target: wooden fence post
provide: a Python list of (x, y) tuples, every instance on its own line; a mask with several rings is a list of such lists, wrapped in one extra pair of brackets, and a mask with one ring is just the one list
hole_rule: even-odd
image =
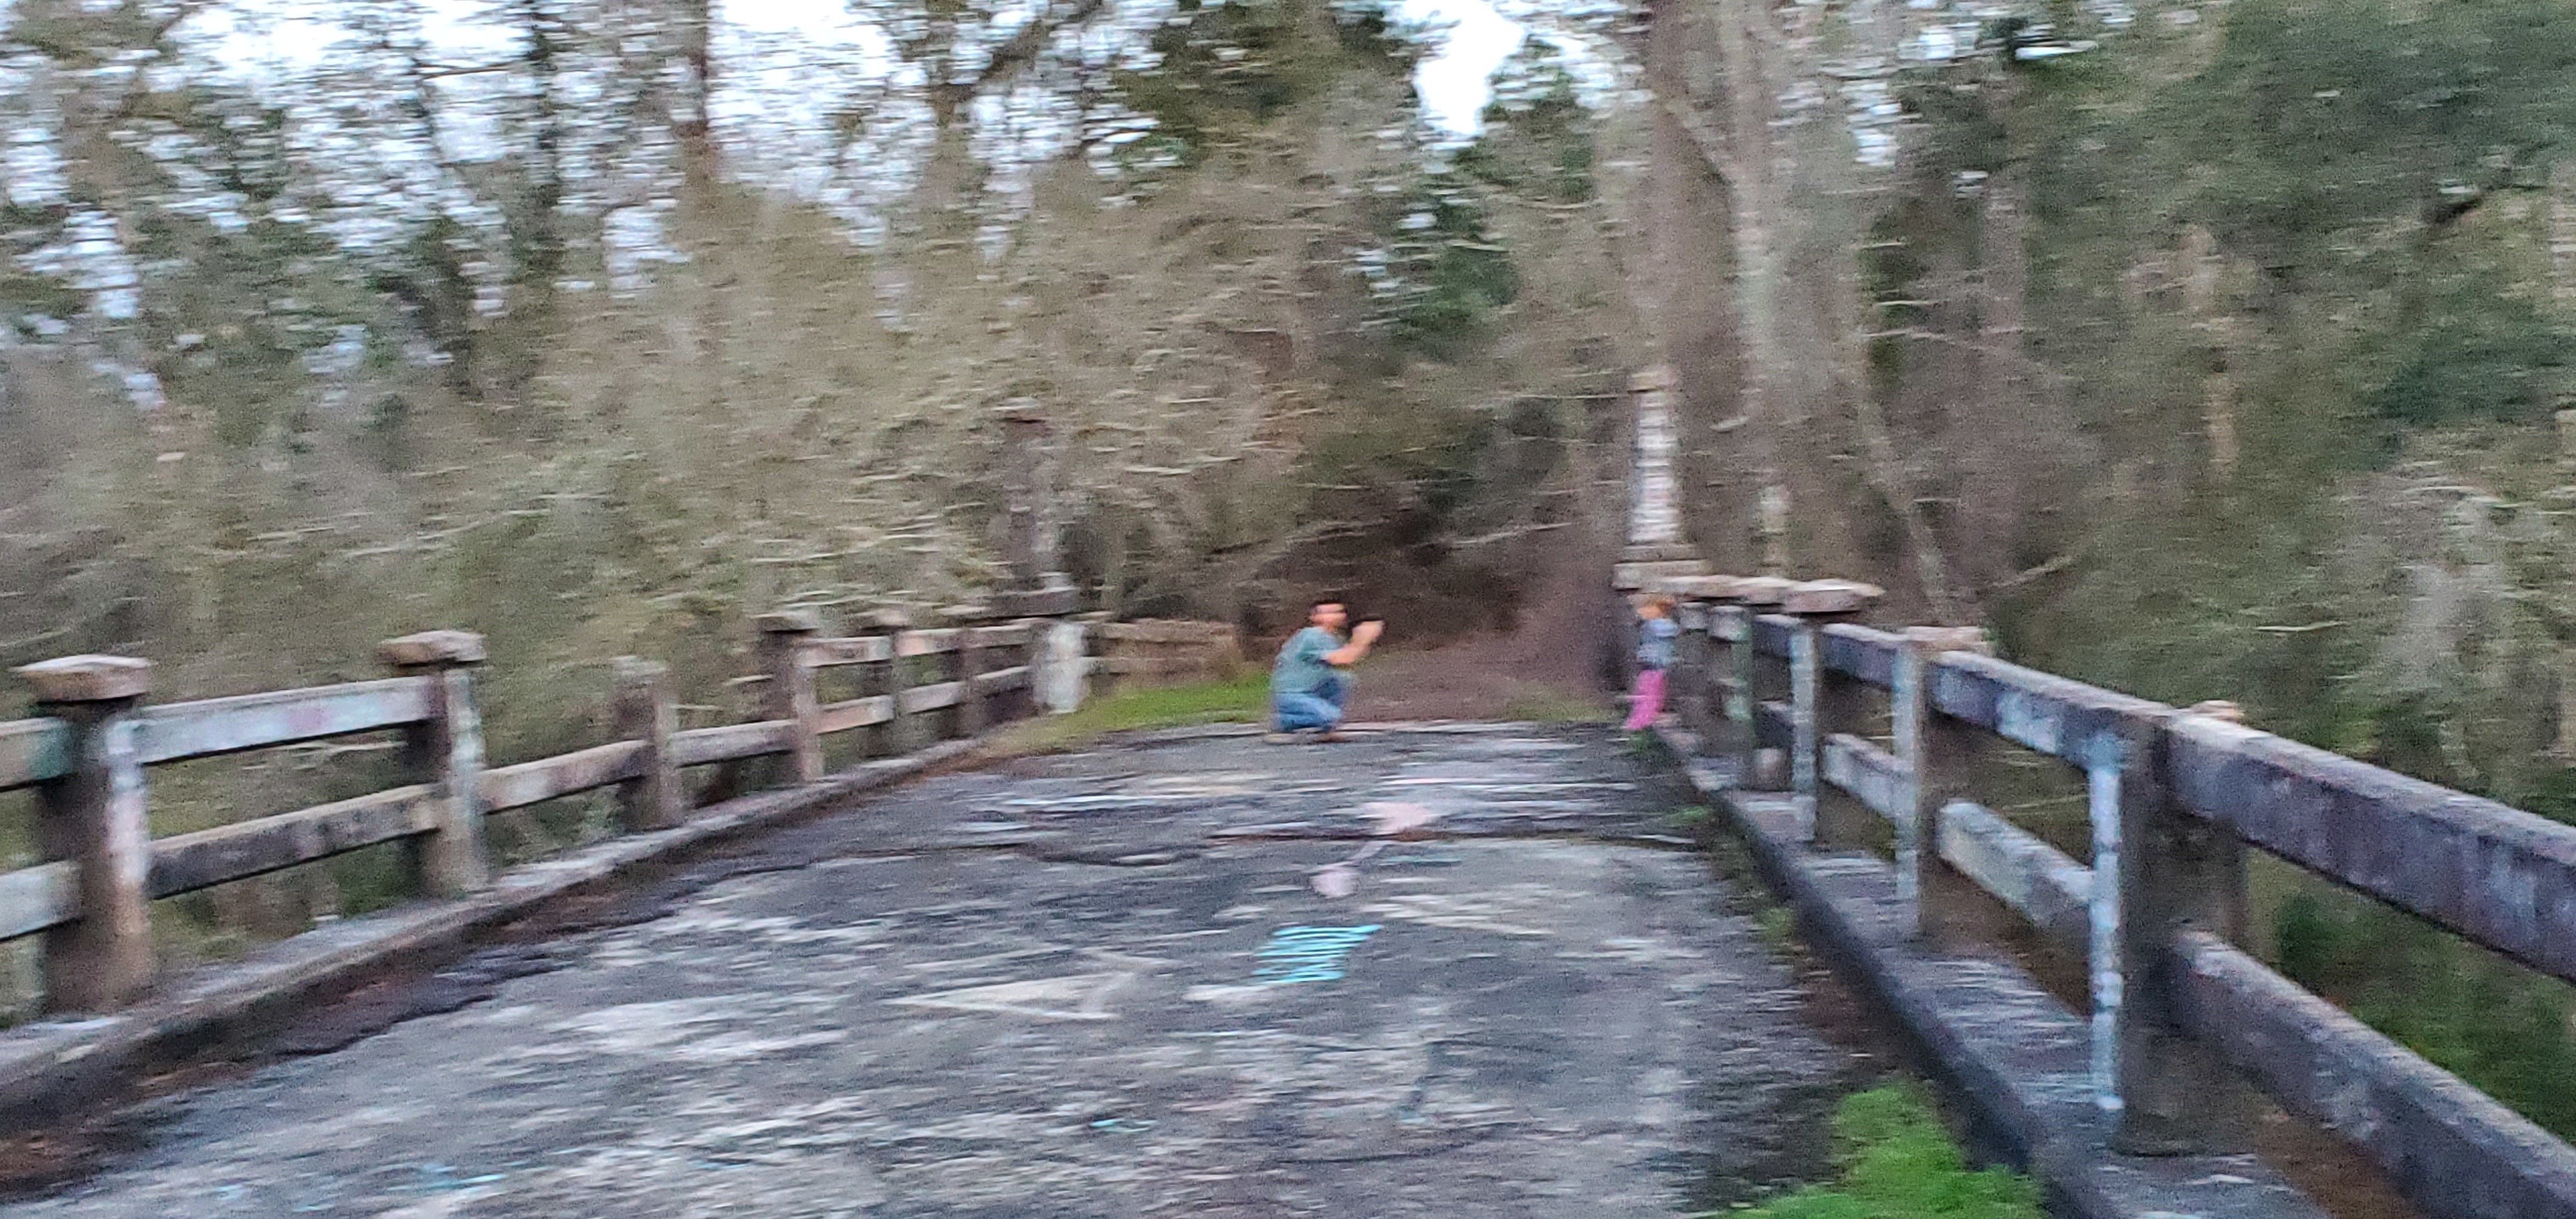
[(956, 737), (969, 740), (984, 732), (991, 722), (990, 708), (977, 680), (991, 668), (979, 628), (989, 615), (982, 607), (957, 607), (948, 611), (947, 618), (956, 631), (954, 678), (960, 689), (955, 709)]
[(71, 726), (72, 772), (38, 787), (38, 841), (44, 858), (73, 865), (80, 917), (45, 932), (43, 955), (46, 1008), (53, 1011), (106, 1011), (138, 999), (152, 984), (157, 962), (149, 922), (148, 882), (151, 848), (145, 781), (131, 714), (149, 690), (152, 665), (146, 660), (107, 656), (77, 656), (17, 668), (34, 689), (40, 714), (61, 719)]
[(1822, 780), (1825, 741), (1836, 731), (1859, 727), (1865, 707), (1865, 685), (1857, 679), (1828, 669), (1825, 663), (1825, 628), (1832, 624), (1854, 619), (1883, 593), (1875, 586), (1835, 580), (1805, 581), (1787, 592), (1781, 610), (1799, 620), (1793, 642), (1794, 739), (1791, 759), (1792, 785), (1810, 841), (1829, 848), (1856, 846), (1866, 841), (1872, 829), (1868, 807)]
[(902, 702), (904, 659), (895, 655), (897, 635), (911, 626), (910, 616), (899, 608), (880, 608), (861, 615), (855, 631), (862, 637), (881, 637), (886, 640), (888, 659), (863, 666), (858, 680), (860, 696), (888, 698), (889, 718), (881, 724), (864, 729), (862, 753), (871, 758), (893, 757), (908, 752), (909, 744), (905, 729), (908, 722)]
[(619, 786), (621, 819), (628, 832), (675, 828), (687, 819), (689, 808), (680, 770), (675, 764), (670, 741), (677, 730), (678, 713), (664, 664), (626, 656), (615, 662), (614, 729), (619, 738), (643, 743), (635, 776)]
[(379, 660), (400, 674), (424, 677), (431, 682), (430, 717), (405, 730), (403, 753), (412, 780), (433, 786), (433, 830), (413, 839), (413, 862), (423, 890), (431, 896), (458, 896), (486, 887), (489, 875), (479, 779), (484, 765), (483, 736), (470, 672), (487, 658), (482, 635), (443, 629), (388, 640), (378, 647)]
[(1794, 581), (1773, 577), (1737, 578), (1732, 589), (1733, 599), (1741, 603), (1742, 642), (1736, 649), (1733, 668), (1744, 710), (1738, 785), (1747, 790), (1777, 790), (1782, 778), (1764, 763), (1781, 755), (1763, 744), (1761, 737), (1763, 704), (1776, 681), (1772, 659), (1764, 655), (1760, 646), (1761, 617), (1777, 609)]
[(807, 659), (805, 643), (822, 632), (820, 618), (810, 610), (767, 613), (756, 618), (758, 657), (767, 682), (764, 704), (766, 717), (791, 723), (790, 782), (812, 784), (823, 777), (823, 760), (818, 725), (819, 706), (812, 669)]
[(1915, 937), (1937, 943), (1958, 919), (1950, 904), (1961, 897), (1954, 890), (1959, 881), (1948, 876), (1939, 847), (1940, 808), (1950, 800), (1968, 795), (1977, 756), (1987, 745), (1982, 732), (1939, 713), (1934, 704), (1932, 685), (1937, 657), (1950, 651), (1987, 651), (1984, 633), (1976, 628), (1917, 627), (1906, 630), (1891, 685), (1891, 704), (1896, 751), (1905, 768), (1895, 839), (1898, 897), (1913, 910)]
[(1735, 755), (1737, 786), (1750, 788), (1758, 745), (1754, 700), (1755, 657), (1752, 640), (1753, 612), (1747, 605), (1732, 601), (1713, 610), (1714, 635), (1723, 645), (1721, 681), (1724, 689), (1724, 717), (1729, 727), (1727, 747)]
[(2241, 1150), (2252, 1114), (2243, 1085), (2217, 1051), (2187, 1034), (2173, 957), (2176, 938), (2185, 929), (2198, 929), (2232, 941), (2241, 936), (2245, 878), (2243, 846), (2224, 828), (2184, 813), (2167, 786), (2167, 718), (2135, 716), (2095, 740), (2087, 768), (2094, 833), (2092, 959), (2097, 1076), (2104, 1105), (2119, 1115), (2112, 1147), (2129, 1155), (2170, 1155)]

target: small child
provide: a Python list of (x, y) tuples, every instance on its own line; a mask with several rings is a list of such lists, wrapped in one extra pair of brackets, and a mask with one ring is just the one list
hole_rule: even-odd
[(1630, 715), (1624, 725), (1625, 731), (1640, 732), (1650, 728), (1661, 712), (1666, 690), (1667, 673), (1675, 661), (1679, 625), (1672, 620), (1673, 598), (1659, 593), (1641, 598), (1636, 605), (1639, 638), (1635, 658), (1638, 668)]

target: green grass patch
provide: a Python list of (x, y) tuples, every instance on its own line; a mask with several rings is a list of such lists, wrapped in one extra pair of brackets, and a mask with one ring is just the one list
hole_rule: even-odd
[(2002, 1169), (1973, 1170), (1919, 1090), (1903, 1084), (1873, 1088), (1847, 1097), (1836, 1110), (1833, 1127), (1841, 1179), (1831, 1186), (1811, 1186), (1749, 1210), (1718, 1212), (1753, 1219), (2041, 1219), (2038, 1187), (2028, 1179)]
[(1762, 909), (1755, 917), (1755, 925), (1758, 936), (1774, 952), (1785, 956), (1794, 952), (1797, 946), (1795, 913), (1786, 905), (1770, 905)]
[(1006, 756), (1070, 750), (1113, 733), (1214, 724), (1263, 722), (1268, 712), (1268, 673), (1255, 671), (1222, 681), (1125, 692), (1089, 702), (1073, 713), (1021, 721), (995, 734), (989, 752)]

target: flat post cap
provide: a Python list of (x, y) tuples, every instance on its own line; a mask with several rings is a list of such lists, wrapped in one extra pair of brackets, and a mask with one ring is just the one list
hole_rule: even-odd
[(761, 614), (754, 619), (755, 628), (763, 634), (820, 634), (824, 628), (818, 612), (808, 609), (799, 609)]
[(477, 665), (488, 659), (484, 637), (477, 633), (459, 630), (432, 630), (387, 640), (378, 645), (377, 654), (381, 663), (398, 668)]
[(1857, 612), (1883, 596), (1883, 590), (1874, 585), (1850, 580), (1825, 579), (1800, 582), (1785, 591), (1781, 604), (1782, 611), (1791, 614), (1843, 614)]
[(29, 683), (41, 703), (73, 703), (110, 701), (143, 697), (151, 689), (152, 662), (137, 658), (91, 654), (61, 658), (18, 667), (13, 671)]

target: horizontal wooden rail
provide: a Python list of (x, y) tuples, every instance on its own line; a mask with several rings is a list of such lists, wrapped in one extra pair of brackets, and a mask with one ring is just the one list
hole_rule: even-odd
[(486, 813), (511, 810), (637, 778), (649, 747), (641, 741), (620, 741), (561, 755), (483, 772), (478, 786)]
[(1851, 794), (1868, 808), (1893, 822), (1902, 817), (1908, 776), (1907, 766), (1894, 755), (1854, 735), (1839, 732), (1826, 741), (1823, 756), (1824, 780)]
[(1159, 620), (1100, 624), (1095, 629), (1100, 638), (1111, 641), (1156, 644), (1190, 645), (1233, 641), (1237, 633), (1226, 624)]
[(2138, 721), (2159, 721), (2174, 714), (2171, 707), (1983, 656), (1953, 652), (1932, 667), (1930, 694), (1934, 708), (1943, 714), (1994, 733), (2024, 747), (2079, 766), (2091, 765), (2098, 741), (2123, 735)]
[(72, 766), (70, 729), (63, 721), (51, 718), (36, 718), (0, 723), (0, 791), (41, 783), (69, 774)]
[(2186, 1019), (2195, 1035), (2218, 1046), (2239, 1068), (2258, 1078), (2285, 1107), (2342, 1133), (2389, 1167), (2409, 1195), (2445, 1197), (2447, 1212), (2476, 1219), (2565, 1219), (2576, 1212), (2576, 1149), (2477, 1090), (2280, 975), (2234, 945), (2204, 932), (2186, 932), (2174, 948)]
[(819, 708), (817, 716), (817, 732), (827, 735), (890, 722), (896, 717), (896, 700), (893, 696), (879, 695), (848, 700), (825, 705)]
[(1874, 687), (1885, 689), (1892, 685), (1899, 649), (1905, 646), (1902, 636), (1853, 624), (1832, 624), (1822, 631), (1822, 662), (1828, 670), (1848, 676)]
[(152, 898), (164, 898), (247, 878), (435, 829), (434, 791), (429, 785), (413, 785), (297, 811), (153, 841), (147, 891)]
[(2225, 721), (2194, 718), (2178, 724), (2171, 735), (2171, 782), (2182, 807), (2279, 856), (2417, 914), (2560, 979), (2576, 981), (2576, 828)]
[(1793, 705), (1789, 701), (1775, 700), (1764, 700), (1754, 707), (1756, 733), (1759, 744), (1765, 747), (1788, 748), (1795, 740), (1795, 714)]
[(911, 688), (903, 691), (896, 697), (901, 714), (911, 714), (956, 706), (965, 696), (966, 685), (962, 682), (953, 681)]
[(687, 767), (791, 752), (793, 748), (795, 727), (793, 721), (770, 720), (740, 724), (684, 730), (672, 734), (672, 755), (676, 766)]
[(1959, 873), (2024, 917), (2058, 946), (2080, 953), (2086, 952), (2091, 937), (2090, 908), (2093, 892), (2093, 872), (2047, 843), (1980, 804), (1957, 800), (1942, 807), (1935, 832), (1939, 856)]
[(902, 657), (914, 657), (956, 652), (960, 645), (960, 632), (956, 627), (936, 630), (905, 631), (895, 637), (896, 653)]
[(65, 862), (51, 862), (0, 874), (0, 939), (15, 938), (72, 922), (78, 917), (79, 899), (76, 868)]
[(420, 677), (401, 677), (349, 684), (143, 707), (134, 715), (140, 759), (146, 765), (213, 756), (406, 726), (427, 720), (431, 712), (431, 681)]
[(811, 667), (823, 668), (884, 662), (895, 658), (895, 646), (892, 638), (881, 636), (814, 639), (803, 644), (805, 662)]
[(1026, 666), (1014, 666), (978, 674), (972, 679), (974, 690), (978, 695), (1012, 691), (1026, 688), (1030, 683), (1032, 670)]
[(1009, 623), (998, 625), (970, 628), (968, 632), (977, 646), (988, 648), (1011, 648), (1028, 646), (1035, 640), (1035, 629), (1024, 623)]

